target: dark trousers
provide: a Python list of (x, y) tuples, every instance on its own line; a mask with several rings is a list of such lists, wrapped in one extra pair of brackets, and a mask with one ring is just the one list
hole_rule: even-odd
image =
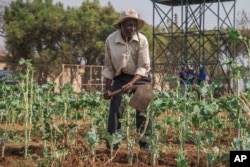
[[(122, 104), (122, 96), (120, 93), (119, 95), (115, 95), (111, 100), (109, 113), (108, 122), (108, 132), (111, 134), (115, 133), (116, 131), (117, 130), (121, 128), (121, 124), (119, 121), (120, 118), (121, 120), (124, 110), (125, 106), (123, 102)], [(114, 81), (112, 87), (112, 91), (114, 91), (123, 88), (121, 87), (133, 79), (133, 75), (122, 74), (114, 78)], [(136, 126), (137, 130), (140, 130), (144, 129), (144, 125), (146, 120), (146, 118), (144, 115), (140, 114), (140, 111), (136, 110)], [(151, 133), (152, 127), (152, 123), (150, 118), (149, 121), (147, 128), (147, 133)], [(144, 83), (142, 79), (141, 81), (137, 82), (141, 84), (143, 84)]]

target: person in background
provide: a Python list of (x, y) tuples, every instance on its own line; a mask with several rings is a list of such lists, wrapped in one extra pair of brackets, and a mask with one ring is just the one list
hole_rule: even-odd
[(189, 67), (187, 74), (187, 84), (193, 85), (194, 83), (195, 75), (194, 68), (193, 67)]
[(185, 86), (187, 79), (187, 73), (185, 67), (182, 67), (180, 73), (179, 74), (180, 84), (181, 88), (185, 87)]
[[(150, 65), (149, 46), (147, 38), (139, 32), (144, 26), (144, 20), (140, 19), (137, 12), (133, 9), (129, 9), (121, 13), (119, 20), (114, 26), (117, 30), (109, 35), (106, 40), (105, 45), (105, 62), (104, 69), (102, 73), (105, 79), (105, 84), (104, 99), (111, 100), (110, 104), (107, 130), (109, 134), (113, 134), (119, 129), (121, 129), (121, 124), (119, 121), (122, 117), (124, 110), (124, 105), (122, 101), (122, 95), (115, 95), (111, 98), (111, 92), (122, 88), (124, 92), (128, 91), (130, 87), (136, 84), (140, 84), (151, 83), (148, 74), (150, 70)], [(136, 126), (138, 130), (143, 129), (146, 121), (146, 117), (137, 110), (136, 113)], [(140, 147), (148, 148), (148, 143), (144, 140), (140, 140), (139, 143)], [(152, 133), (151, 132), (151, 119), (148, 124), (147, 129), (148, 134)], [(118, 143), (112, 147), (116, 150), (118, 147)], [(107, 147), (111, 148), (110, 144), (107, 141)]]
[(199, 71), (199, 72), (197, 80), (199, 85), (201, 85), (201, 84), (206, 82), (206, 75), (205, 70), (202, 66)]

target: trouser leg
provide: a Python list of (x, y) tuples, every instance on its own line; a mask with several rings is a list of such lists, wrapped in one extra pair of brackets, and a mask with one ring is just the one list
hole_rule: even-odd
[(152, 121), (150, 117), (147, 123), (147, 119), (146, 116), (143, 115), (139, 112), (141, 111), (136, 111), (136, 124), (137, 130), (140, 132), (138, 133), (143, 133), (144, 131), (145, 126), (147, 126), (146, 129), (144, 136), (144, 137), (143, 137), (139, 140), (139, 144), (141, 148), (147, 148), (149, 147), (149, 143), (147, 141), (145, 137), (146, 137), (151, 136), (152, 132)]
[[(119, 121), (122, 117), (124, 110), (124, 103), (122, 100), (122, 95), (118, 94), (120, 95), (115, 95), (111, 100), (109, 113), (108, 124), (108, 132), (111, 134), (115, 132), (116, 132), (116, 130), (121, 128), (121, 124)], [(112, 86), (112, 91), (115, 91), (122, 88), (122, 86), (126, 84), (127, 83), (132, 80), (133, 76), (131, 75), (121, 74), (121, 75), (114, 78), (114, 82)]]
[[(120, 95), (115, 95), (112, 99), (110, 103), (110, 107), (108, 121), (108, 132), (111, 134), (115, 133), (117, 129), (120, 129), (121, 127), (121, 123), (119, 121), (122, 117), (122, 116), (124, 109), (124, 104), (122, 102), (122, 96)], [(114, 83), (113, 89), (116, 90), (122, 87), (119, 82), (115, 82), (117, 83)]]
[[(121, 128), (121, 124), (119, 121), (122, 117), (124, 110), (124, 104), (122, 101), (122, 96), (120, 95), (115, 95), (112, 99), (110, 105), (109, 115), (108, 120), (108, 126), (107, 131), (111, 134), (115, 133), (116, 131), (117, 130)], [(142, 133), (144, 129), (144, 125), (145, 126), (147, 126), (145, 135), (151, 135), (152, 131), (152, 121), (150, 118), (147, 125), (145, 125), (146, 123), (146, 119), (147, 119), (144, 115), (140, 114), (140, 111), (136, 111), (136, 127), (138, 131), (138, 132)], [(130, 75), (122, 75), (117, 77), (116, 77), (112, 86), (112, 91), (118, 90), (119, 89), (124, 85), (130, 81), (134, 77)], [(141, 146), (141, 141), (140, 144)]]
[[(147, 119), (145, 115), (143, 114), (141, 114), (141, 112), (137, 110), (136, 111), (136, 127), (139, 132), (142, 133), (145, 127), (146, 126), (146, 134), (149, 135), (151, 134), (152, 130), (152, 122), (151, 118), (149, 118), (148, 123), (147, 122)], [(148, 124), (146, 125), (146, 124), (146, 123)]]

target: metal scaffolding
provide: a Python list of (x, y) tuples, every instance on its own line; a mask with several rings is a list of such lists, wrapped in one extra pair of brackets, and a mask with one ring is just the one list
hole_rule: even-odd
[(221, 74), (226, 75), (218, 64), (220, 63), (220, 58), (221, 54), (234, 54), (227, 49), (226, 29), (235, 27), (235, 0), (151, 0), (153, 3), (153, 58), (152, 65), (154, 73), (162, 72), (168, 75), (176, 75), (181, 66), (189, 67), (191, 66), (197, 70), (202, 67), (205, 67), (207, 73), (212, 80), (218, 73)]

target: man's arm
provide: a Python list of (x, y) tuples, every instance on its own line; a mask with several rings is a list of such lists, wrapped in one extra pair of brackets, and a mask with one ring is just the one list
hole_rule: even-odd
[(108, 99), (107, 100), (111, 98), (111, 88), (112, 80), (107, 78), (106, 79), (105, 84), (104, 99)]
[(129, 90), (131, 86), (132, 86), (138, 81), (142, 78), (142, 76), (137, 74), (135, 75), (134, 75), (133, 79), (122, 87), (123, 90), (125, 91)]

